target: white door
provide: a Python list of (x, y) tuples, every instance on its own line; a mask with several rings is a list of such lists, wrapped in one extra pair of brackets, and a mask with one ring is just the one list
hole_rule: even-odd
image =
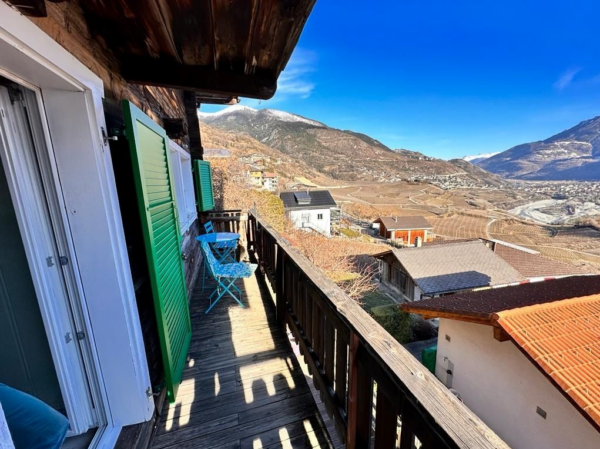
[[(28, 368), (28, 356), (23, 353), (19, 360), (22, 368), (31, 377), (31, 381), (19, 384), (24, 389), (37, 385), (32, 394), (41, 391), (45, 397), (52, 398), (52, 404), (69, 418), (72, 433), (81, 433), (102, 423), (94, 403), (95, 386), (90, 361), (89, 347), (86, 341), (86, 329), (79, 308), (81, 304), (77, 299), (76, 271), (67, 248), (68, 232), (60, 218), (60, 198), (57, 194), (58, 182), (49, 170), (42, 128), (42, 115), (39, 109), (39, 94), (9, 81), (0, 77), (0, 159), (6, 193), (4, 200), (5, 211), (12, 207), (18, 229), (15, 235), (20, 234), (22, 248), (29, 270), (22, 274), (22, 280), (15, 292), (26, 295), (35, 294), (34, 301), (29, 303), (29, 310), (13, 311), (15, 317), (28, 313), (42, 319), (26, 321), (21, 319), (22, 325), (14, 325), (11, 342), (20, 351), (38, 351), (41, 357), (53, 363), (52, 367), (45, 366), (41, 375)], [(19, 303), (14, 296), (4, 295), (6, 308)], [(34, 333), (39, 341), (34, 345), (20, 344)], [(44, 332), (47, 339), (47, 346), (39, 339)], [(57, 386), (62, 397), (57, 399)], [(33, 289), (27, 290), (28, 281)], [(35, 311), (35, 298), (39, 309)], [(49, 377), (45, 383), (42, 376)], [(29, 362), (37, 358), (29, 357)]]

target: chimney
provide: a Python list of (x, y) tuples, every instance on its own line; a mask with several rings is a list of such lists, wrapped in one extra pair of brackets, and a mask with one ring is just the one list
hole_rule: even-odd
[(393, 218), (395, 222), (399, 221), (397, 220), (397, 216), (394, 216)]
[(422, 247), (422, 237), (418, 236), (415, 239), (415, 247)]

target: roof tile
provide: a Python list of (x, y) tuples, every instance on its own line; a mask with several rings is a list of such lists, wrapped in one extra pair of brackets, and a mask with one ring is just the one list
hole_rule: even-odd
[(580, 297), (533, 305), (497, 312), (497, 323), (508, 333), (515, 344), (528, 354), (536, 366), (551, 378), (560, 389), (575, 403), (582, 413), (600, 427), (600, 293), (591, 296)]

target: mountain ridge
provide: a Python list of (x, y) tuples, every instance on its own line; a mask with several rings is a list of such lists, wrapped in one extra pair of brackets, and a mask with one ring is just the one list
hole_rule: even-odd
[(199, 119), (203, 124), (235, 134), (245, 134), (291, 158), (301, 161), (305, 165), (330, 178), (346, 181), (356, 181), (360, 180), (390, 182), (416, 178), (431, 179), (437, 176), (466, 176), (478, 183), (490, 184), (486, 176), (480, 176), (479, 172), (472, 170), (468, 173), (463, 168), (447, 161), (430, 157), (408, 150), (393, 150), (381, 142), (363, 133), (350, 130), (343, 130), (331, 127), (321, 122), (290, 113), (271, 109), (258, 110), (246, 107), (232, 107), (214, 114), (198, 113)]
[(475, 164), (502, 177), (531, 180), (564, 180), (587, 181), (600, 180), (600, 116), (585, 120), (570, 128), (543, 140), (518, 145)]

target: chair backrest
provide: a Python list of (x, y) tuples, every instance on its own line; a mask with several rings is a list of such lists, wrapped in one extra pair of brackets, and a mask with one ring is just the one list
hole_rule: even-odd
[(214, 233), (214, 230), (213, 226), (212, 221), (207, 221), (209, 222), (204, 223), (204, 228), (206, 233), (209, 234)]
[(205, 262), (209, 268), (210, 274), (215, 278), (219, 273), (221, 264), (218, 262), (209, 246), (207, 242), (201, 242), (201, 247), (203, 254), (205, 258)]

